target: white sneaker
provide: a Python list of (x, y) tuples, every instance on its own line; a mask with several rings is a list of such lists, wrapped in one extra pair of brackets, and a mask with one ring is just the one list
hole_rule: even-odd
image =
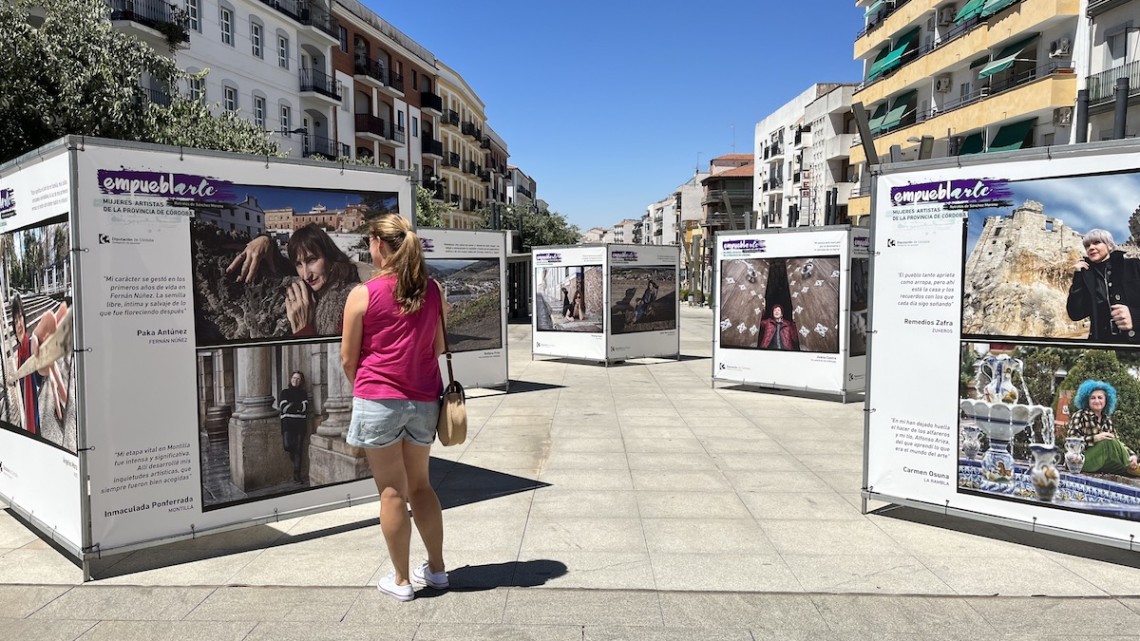
[(439, 590), (445, 589), (449, 587), (449, 579), (446, 571), (436, 573), (430, 571), (428, 564), (426, 560), (422, 565), (412, 570), (412, 581)]
[(395, 582), (395, 577), (394, 573), (380, 579), (377, 584), (378, 590), (400, 601), (411, 601), (414, 597), (414, 590), (411, 584), (400, 585)]

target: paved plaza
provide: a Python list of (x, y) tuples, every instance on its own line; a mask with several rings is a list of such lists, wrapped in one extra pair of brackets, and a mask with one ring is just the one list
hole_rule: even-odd
[[(511, 392), (475, 390), (469, 400), (470, 434), (465, 446), (434, 449), (433, 472), (445, 510), (445, 550), (453, 588), (445, 593), (421, 589), (412, 603), (399, 603), (376, 592), (375, 580), (390, 571), (372, 503), (105, 558), (96, 566), (100, 579), (83, 584), (81, 570), (7, 512), (0, 512), (0, 638), (16, 640), (437, 640), (462, 639), (607, 640), (946, 639), (1106, 641), (1140, 638), (1140, 554), (873, 502), (870, 514), (861, 514), (863, 405), (710, 383), (712, 312), (681, 307), (682, 359), (648, 359), (612, 366), (530, 357), (530, 326), (509, 326)], [(415, 540), (412, 559), (424, 558)]]

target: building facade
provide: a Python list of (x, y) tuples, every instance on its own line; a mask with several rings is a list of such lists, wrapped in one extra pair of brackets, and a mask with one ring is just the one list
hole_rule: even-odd
[[(856, 0), (856, 5), (866, 10), (865, 28), (855, 37), (854, 57), (864, 65), (864, 77), (851, 98), (867, 110), (874, 148), (881, 161), (904, 161), (917, 159), (924, 136), (932, 143), (932, 157), (955, 156), (1061, 144), (1072, 139), (1073, 116), (1078, 80), (1074, 64), (1075, 42), (1079, 29), (1082, 0)], [(849, 156), (861, 180), (848, 199), (848, 216), (857, 223), (870, 213), (866, 154), (857, 135)]]
[[(1072, 47), (1075, 51), (1074, 59), (1078, 65), (1078, 73), (1081, 78), (1080, 88), (1087, 91), (1087, 126), (1083, 127), (1084, 141), (1099, 141), (1140, 135), (1140, 58), (1137, 54), (1137, 48), (1140, 44), (1140, 0), (1088, 0), (1087, 9), (1082, 18), (1086, 25), (1071, 42), (1058, 42), (1058, 48)], [(1125, 121), (1118, 124), (1114, 113), (1118, 84), (1123, 79), (1128, 80), (1127, 91), (1122, 97), (1126, 102)], [(1078, 128), (1074, 130), (1074, 139), (1078, 142), (1082, 123), (1078, 122)]]

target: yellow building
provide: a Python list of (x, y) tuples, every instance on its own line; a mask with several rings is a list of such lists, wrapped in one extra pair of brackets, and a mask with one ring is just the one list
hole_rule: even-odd
[[(932, 158), (985, 153), (1069, 143), (1077, 89), (1071, 46), (1078, 28), (1080, 0), (856, 0), (856, 5), (865, 10), (865, 29), (855, 38), (854, 57), (864, 64), (863, 81), (852, 97), (867, 110), (879, 162), (916, 160), (922, 138), (929, 135), (934, 141)], [(858, 168), (861, 179), (848, 200), (848, 216), (854, 220), (870, 214), (870, 183), (864, 150), (857, 135), (849, 161)]]

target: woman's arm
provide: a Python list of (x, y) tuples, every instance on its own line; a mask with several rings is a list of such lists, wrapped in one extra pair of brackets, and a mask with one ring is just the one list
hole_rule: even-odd
[(359, 362), (362, 338), (362, 321), (367, 308), (369, 297), (367, 288), (362, 285), (353, 288), (346, 300), (343, 320), (341, 350), (342, 367), (349, 382), (354, 384)]
[(434, 344), (434, 353), (437, 358), (446, 351), (446, 338), (444, 330), (444, 320), (447, 315), (447, 305), (446, 298), (443, 293), (443, 287), (437, 282), (436, 284), (440, 295), (441, 313), (441, 319), (437, 322), (435, 339)]

